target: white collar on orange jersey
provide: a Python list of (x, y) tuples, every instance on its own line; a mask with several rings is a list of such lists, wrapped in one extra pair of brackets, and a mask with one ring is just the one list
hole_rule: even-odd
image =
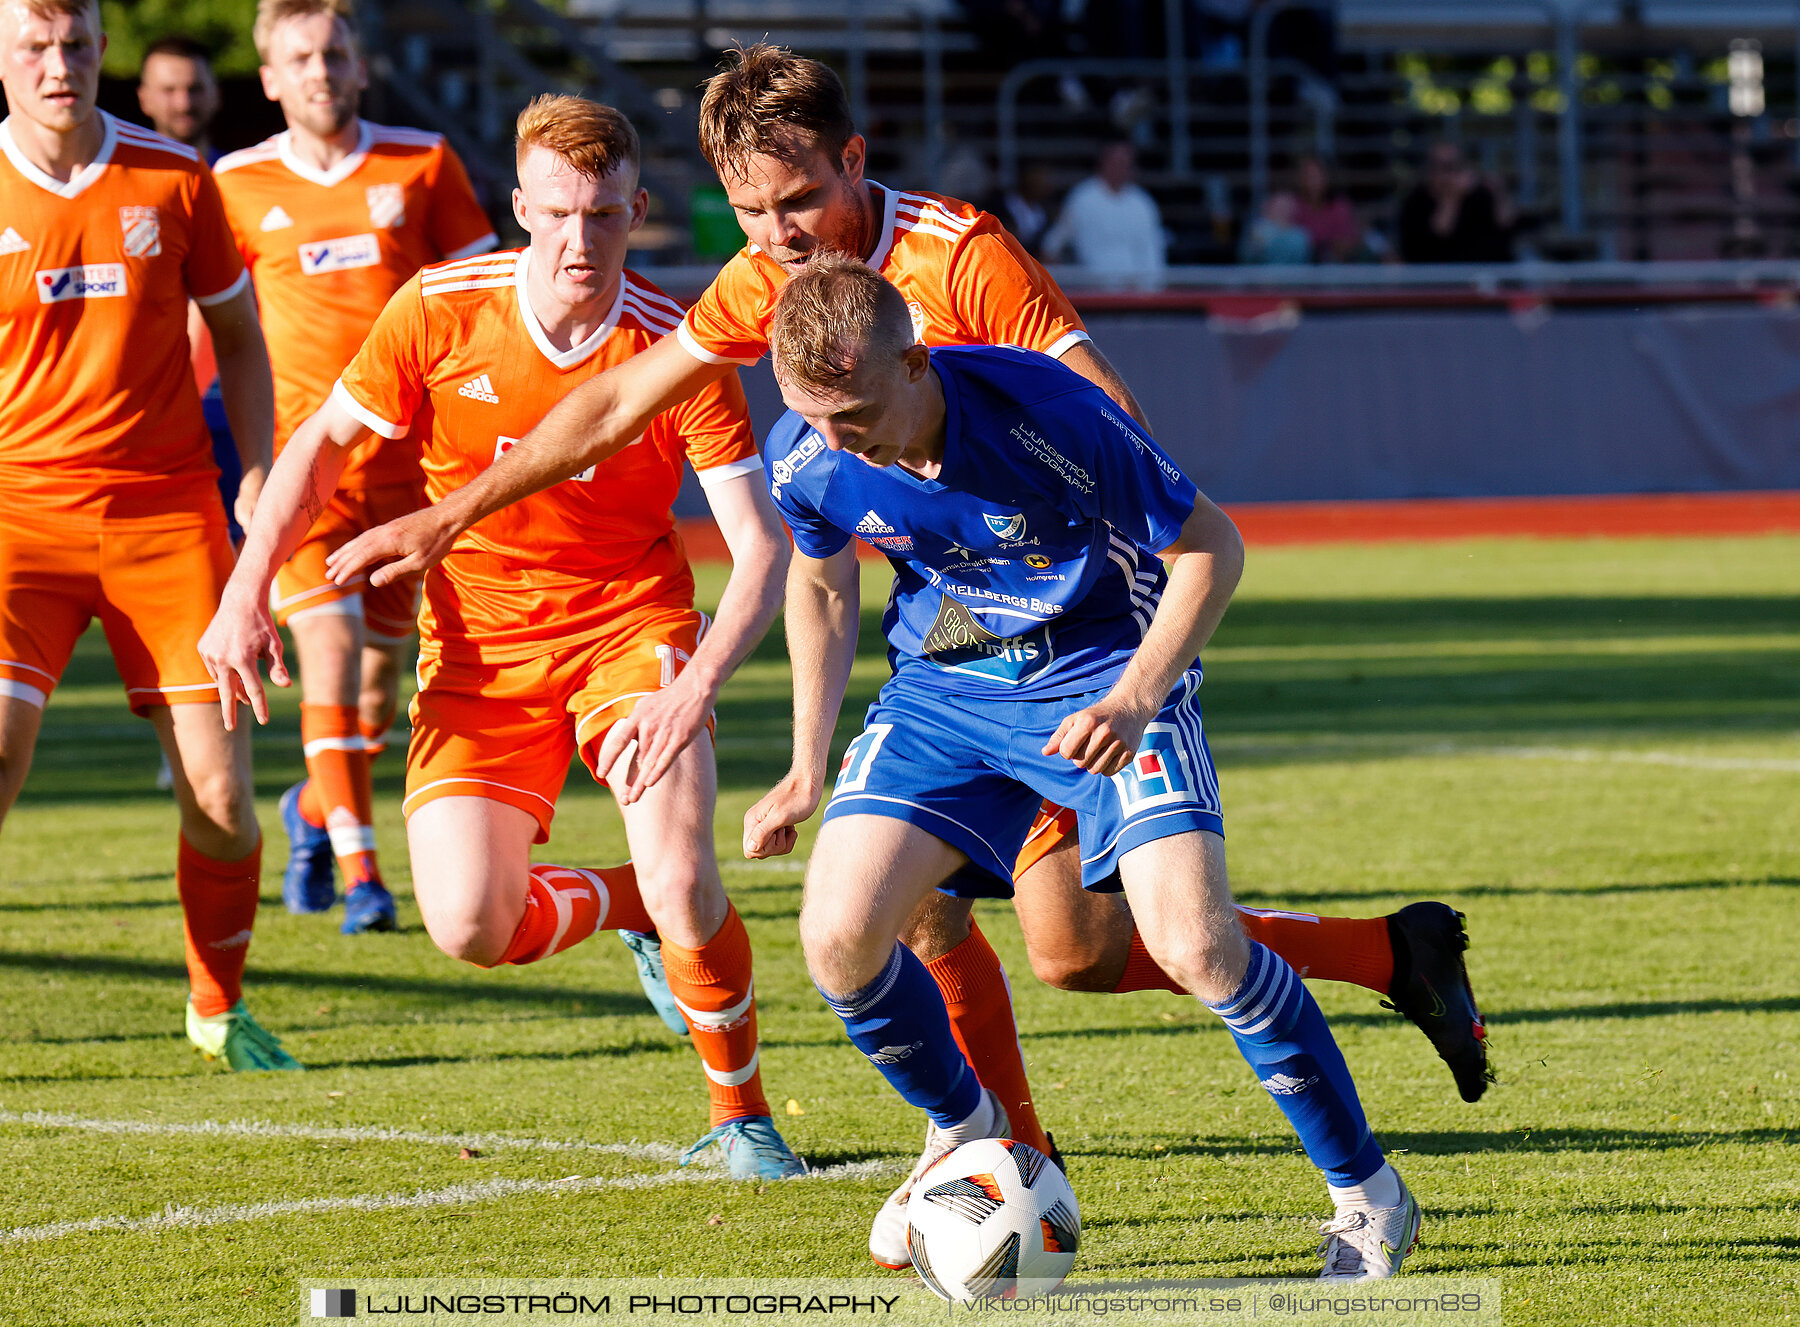
[(621, 272), (616, 296), (603, 322), (584, 340), (565, 351), (558, 349), (545, 332), (530, 303), (527, 283), (531, 252), (528, 247), (520, 252), (516, 268), (515, 285), (520, 314), (528, 333), (536, 346), (558, 369), (567, 369), (579, 364), (597, 352), (618, 323), (622, 310), (628, 278)]
[(118, 139), (117, 121), (110, 113), (96, 109), (95, 114), (101, 118), (103, 130), (102, 144), (95, 158), (65, 183), (43, 171), (28, 159), (13, 138), (11, 130), (11, 115), (0, 121), (0, 148), (11, 163), (26, 179), (49, 192), (65, 199), (75, 198), (96, 181), (110, 162)]
[(345, 180), (359, 168), (374, 140), (374, 131), (369, 122), (359, 120), (357, 147), (328, 170), (322, 171), (301, 159), (292, 146), (291, 130), (284, 131), (276, 136), (278, 154), (283, 164), (303, 179), (324, 187), (331, 187)]

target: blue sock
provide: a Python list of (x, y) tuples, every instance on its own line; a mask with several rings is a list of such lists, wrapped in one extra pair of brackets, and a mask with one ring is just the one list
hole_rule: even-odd
[(980, 1083), (953, 1037), (942, 994), (921, 961), (898, 942), (889, 961), (875, 981), (861, 990), (839, 998), (821, 990), (829, 1006), (842, 1018), (850, 1038), (908, 1103), (924, 1109), (940, 1127), (953, 1127), (975, 1112), (982, 1100)]
[(1381, 1168), (1385, 1160), (1367, 1125), (1349, 1070), (1317, 1004), (1287, 961), (1252, 940), (1250, 961), (1242, 984), (1226, 1002), (1208, 1005), (1224, 1019), (1246, 1061), (1295, 1129), (1309, 1158), (1323, 1171), (1329, 1184), (1341, 1186), (1360, 1184)]

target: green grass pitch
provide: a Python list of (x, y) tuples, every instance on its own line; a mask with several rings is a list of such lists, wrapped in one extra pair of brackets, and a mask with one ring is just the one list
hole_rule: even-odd
[[(1250, 904), (1373, 916), (1414, 898), (1443, 898), (1470, 915), (1472, 980), (1489, 1016), (1500, 1081), (1478, 1106), (1463, 1105), (1425, 1041), (1361, 990), (1316, 984), (1375, 1124), (1429, 1215), (1411, 1271), (1501, 1278), (1508, 1324), (1793, 1321), (1800, 1307), (1800, 538), (1706, 541), (1508, 541), (1259, 551), (1207, 662), (1207, 721), (1221, 773), (1237, 896)], [(765, 1079), (786, 1137), (818, 1166), (868, 1164), (839, 1178), (779, 1185), (667, 1184), (667, 1146), (578, 1150), (492, 1145), (463, 1160), (452, 1134), (680, 1146), (705, 1128), (699, 1067), (641, 1000), (623, 949), (607, 935), (546, 964), (483, 974), (438, 954), (417, 923), (397, 810), (400, 758), (379, 767), (380, 832), (405, 931), (349, 941), (330, 919), (289, 917), (280, 906), (277, 795), (298, 771), (297, 709), (288, 695), (257, 747), (258, 796), (269, 844), (249, 999), (310, 1072), (234, 1076), (204, 1064), (184, 1040), (173, 808), (151, 785), (158, 758), (147, 726), (129, 716), (97, 635), (90, 635), (52, 704), (30, 783), (0, 842), (0, 1312), (6, 1322), (253, 1324), (293, 1320), (296, 1278), (343, 1276), (866, 1275), (865, 1222), (918, 1145), (919, 1123), (853, 1052), (805, 977), (794, 934), (801, 865), (737, 860), (740, 815), (786, 766), (788, 679), (777, 631), (721, 701), (718, 836), (726, 881), (756, 943)], [(1032, 981), (1009, 909), (984, 904), (980, 917), (1011, 971), (1036, 1093), (1085, 1208), (1078, 1278), (1310, 1275), (1323, 1189), (1219, 1024), (1189, 1000), (1059, 994)], [(616, 813), (583, 777), (571, 777), (547, 859), (599, 864), (624, 855)], [(480, 1185), (447, 1205), (284, 1210), (280, 1204), (445, 1190)], [(841, 742), (880, 679), (873, 596)], [(230, 1209), (237, 1219), (196, 1227), (153, 1220), (168, 1208)], [(208, 1121), (277, 1125), (222, 1134), (179, 1131)], [(587, 1177), (564, 1193), (528, 1182)], [(45, 1226), (112, 1221), (60, 1236)]]

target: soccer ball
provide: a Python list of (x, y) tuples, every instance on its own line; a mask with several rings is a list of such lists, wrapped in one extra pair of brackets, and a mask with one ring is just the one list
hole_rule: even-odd
[(908, 1242), (914, 1270), (934, 1293), (951, 1302), (1048, 1294), (1060, 1285), (1072, 1267), (1079, 1240), (1080, 1220), (1076, 1198), (1063, 1173), (1038, 1150), (1010, 1139), (985, 1139), (961, 1145), (930, 1168), (914, 1185), (907, 1205), (909, 1216)]

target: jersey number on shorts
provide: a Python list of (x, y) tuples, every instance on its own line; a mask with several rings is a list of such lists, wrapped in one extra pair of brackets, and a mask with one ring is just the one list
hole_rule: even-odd
[(1166, 805), (1199, 801), (1185, 746), (1176, 726), (1153, 722), (1146, 730), (1131, 764), (1113, 778), (1126, 816), (1130, 817), (1143, 810)]
[(875, 724), (866, 729), (846, 749), (834, 789), (834, 796), (849, 792), (858, 792), (864, 789), (874, 760), (886, 736), (894, 725), (888, 724)]
[(671, 686), (675, 680), (680, 666), (687, 664), (691, 658), (690, 652), (665, 644), (657, 644), (653, 647), (660, 666), (659, 685), (664, 688)]

